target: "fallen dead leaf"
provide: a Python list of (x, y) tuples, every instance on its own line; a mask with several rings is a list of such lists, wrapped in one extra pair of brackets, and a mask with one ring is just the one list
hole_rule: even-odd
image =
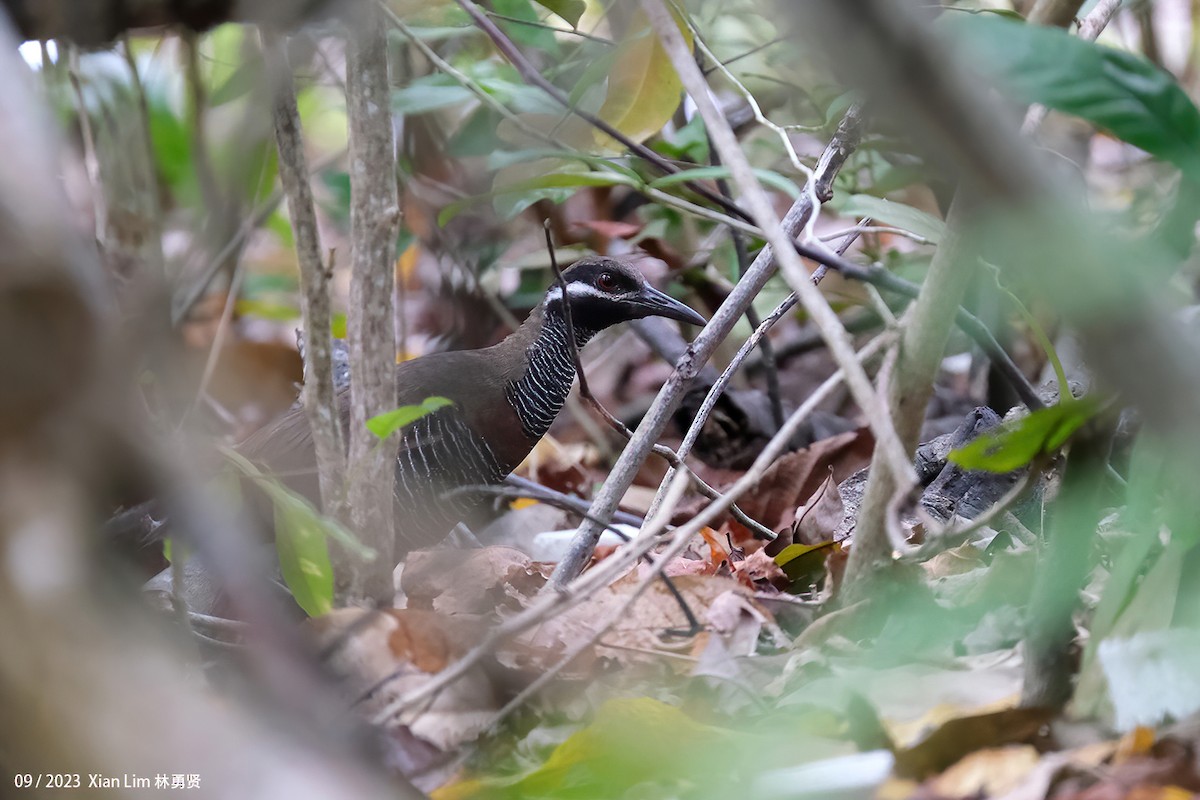
[[(680, 640), (670, 633), (688, 630), (689, 622), (677, 601), (662, 581), (654, 581), (601, 639), (591, 653), (591, 658), (604, 657), (626, 664), (657, 659), (656, 654), (670, 654), (675, 663)], [(536, 652), (563, 653), (585, 642), (628, 601), (641, 581), (641, 576), (634, 570), (577, 606), (548, 620), (518, 639)], [(671, 580), (688, 607), (698, 619), (703, 619), (706, 611), (719, 596), (730, 591), (746, 599), (750, 606), (773, 624), (772, 616), (752, 599), (752, 593), (733, 579), (710, 575), (680, 575)], [(576, 665), (577, 669), (586, 667), (586, 655)]]
[(767, 618), (762, 611), (747, 597), (732, 591), (726, 591), (714, 599), (707, 609), (706, 618), (711, 632), (703, 646), (696, 651), (697, 661), (692, 671), (695, 676), (711, 676), (729, 680), (738, 680), (742, 678), (737, 659), (753, 655), (756, 650), (759, 637)]
[[(363, 714), (370, 716), (384, 709), (391, 701), (412, 692), (430, 680), (433, 675), (464, 654), (485, 634), (486, 626), (480, 621), (409, 609), (370, 610), (346, 608), (312, 620), (308, 624), (315, 635), (317, 646), (325, 653), (324, 662), (341, 681), (342, 688)], [(477, 665), (422, 707), (406, 711), (386, 723), (387, 730), (404, 727), (421, 740), (445, 752), (474, 738), (485, 729), (500, 706), (500, 699), (484, 667)], [(395, 678), (380, 687), (380, 681), (394, 674)]]
[(845, 515), (845, 510), (837, 485), (831, 474), (822, 484), (813, 497), (810, 497), (804, 505), (796, 510), (796, 519), (792, 526), (792, 543), (813, 545), (831, 540), (835, 532), (841, 524)]
[(1041, 755), (1031, 745), (1014, 745), (1005, 747), (984, 749), (969, 754), (928, 783), (938, 797), (959, 798), (992, 797), (1014, 789), (1038, 764)]
[(493, 615), (503, 608), (518, 610), (544, 586), (552, 569), (551, 565), (534, 562), (526, 555), (513, 548), (494, 546), (473, 550), (420, 550), (409, 554), (401, 578), (401, 590), (406, 596), (409, 608), (431, 610), (450, 615), (461, 614)]
[(791, 581), (775, 561), (761, 548), (752, 552), (733, 564), (734, 575), (748, 586), (755, 588), (759, 588), (764, 585), (774, 586), (778, 588), (786, 587)]
[(1054, 716), (1052, 711), (1036, 708), (1009, 708), (989, 713), (961, 716), (948, 720), (917, 742), (896, 752), (896, 767), (899, 774), (908, 777), (922, 777), (938, 771), (976, 750), (1029, 740)]
[(822, 484), (829, 478), (838, 483), (865, 465), (870, 456), (871, 436), (866, 428), (833, 436), (814, 443), (808, 447), (785, 455), (771, 465), (756, 486), (739, 499), (739, 505), (746, 514), (773, 530), (780, 531), (790, 526), (796, 517), (796, 509), (815, 494)]

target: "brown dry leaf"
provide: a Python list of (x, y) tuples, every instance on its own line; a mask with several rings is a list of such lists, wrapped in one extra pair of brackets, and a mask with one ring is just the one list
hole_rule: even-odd
[(939, 798), (960, 798), (991, 797), (1013, 790), (1036, 767), (1040, 759), (1037, 749), (1029, 745), (1016, 745), (1004, 747), (984, 749), (971, 753), (929, 782), (929, 786)]
[(1143, 726), (1138, 726), (1124, 735), (1118, 743), (1117, 750), (1113, 757), (1113, 764), (1121, 764), (1130, 759), (1146, 755), (1155, 744), (1157, 737), (1155, 731), (1151, 728)]
[(837, 485), (831, 475), (824, 482), (813, 497), (809, 498), (805, 505), (796, 510), (796, 520), (792, 527), (792, 538), (794, 543), (813, 545), (831, 540), (834, 533), (841, 524), (846, 512)]
[(781, 532), (775, 540), (768, 543), (765, 548), (768, 555), (777, 556), (792, 544), (808, 546), (831, 544), (835, 535), (845, 516), (845, 509), (837, 484), (830, 474), (818, 488), (794, 513), (794, 519), (787, 530)]
[(709, 561), (714, 571), (720, 568), (722, 563), (730, 561), (731, 553), (728, 547), (718, 537), (717, 533), (710, 528), (704, 527), (699, 533), (709, 547)]
[(406, 596), (409, 608), (433, 610), (445, 614), (492, 615), (504, 608), (519, 610), (543, 587), (552, 570), (552, 566), (535, 562), (518, 550), (499, 545), (475, 550), (419, 550), (409, 554), (401, 578), (401, 590)]
[(742, 676), (737, 659), (755, 654), (760, 633), (767, 618), (759, 607), (745, 596), (731, 591), (726, 591), (713, 600), (706, 613), (710, 634), (697, 654), (697, 661), (692, 671), (694, 676), (710, 676), (731, 680), (739, 680)]
[(664, 566), (663, 573), (669, 577), (685, 575), (713, 575), (716, 571), (709, 561), (691, 558), (677, 557)]
[(739, 506), (748, 516), (777, 531), (787, 528), (794, 521), (796, 508), (813, 496), (825, 480), (831, 477), (838, 484), (869, 462), (873, 441), (868, 429), (864, 427), (818, 441), (806, 448), (785, 455), (772, 464), (755, 487), (739, 499)]
[(965, 574), (987, 566), (983, 550), (971, 543), (965, 543), (954, 548), (939, 553), (922, 564), (925, 573), (932, 581), (949, 576)]
[[(662, 581), (653, 581), (634, 604), (623, 613), (594, 649), (594, 656), (609, 657), (626, 664), (658, 658), (657, 653), (676, 653), (680, 640), (662, 636), (669, 630), (687, 630), (688, 622), (681, 608)], [(577, 606), (548, 620), (519, 640), (535, 650), (559, 655), (585, 642), (628, 601), (642, 579), (635, 570)], [(754, 601), (749, 591), (730, 578), (700, 575), (681, 575), (671, 579), (693, 614), (702, 620), (714, 601), (728, 591), (741, 596), (765, 619), (773, 622), (771, 615)]]
[(732, 565), (734, 574), (748, 586), (754, 588), (759, 588), (763, 583), (780, 588), (788, 586), (791, 582), (778, 564), (762, 549), (758, 549)]
[(1010, 790), (998, 796), (1005, 800), (1046, 800), (1052, 787), (1062, 773), (1072, 770), (1079, 770), (1092, 774), (1113, 755), (1117, 746), (1117, 742), (1097, 742), (1068, 751), (1051, 753), (1043, 756), (1036, 766)]
[(595, 466), (598, 462), (599, 455), (594, 445), (587, 443), (563, 443), (547, 434), (540, 440), (518, 468), (516, 472), (543, 486), (565, 493), (577, 493), (585, 496), (598, 476)]
[[(359, 609), (340, 609), (308, 622), (320, 649), (331, 648), (324, 662), (341, 680), (347, 696), (353, 700), (363, 699), (356, 709), (368, 716), (381, 711), (388, 703), (421, 687), (436, 673), (466, 653), (485, 633), (485, 626), (479, 621), (408, 609), (371, 610)], [(405, 727), (417, 738), (445, 752), (475, 738), (489, 723), (501, 704), (484, 666), (477, 665), (421, 708), (407, 711), (387, 723), (387, 729)], [(398, 672), (395, 679), (376, 689), (381, 680)]]
[(1111, 798), (1155, 798), (1159, 800), (1171, 800), (1175, 798), (1192, 797), (1200, 790), (1200, 773), (1198, 769), (1195, 743), (1175, 738), (1165, 738), (1155, 743), (1145, 754), (1131, 757), (1099, 773), (1100, 781), (1094, 783), (1092, 775), (1081, 775), (1078, 780), (1064, 783), (1065, 792), (1055, 792), (1054, 796), (1076, 800), (1107, 800)]
[(952, 718), (912, 746), (896, 752), (896, 769), (899, 774), (909, 777), (922, 777), (944, 768), (967, 754), (980, 749), (1029, 740), (1053, 717), (1053, 711), (1037, 708), (1009, 708), (993, 712)]

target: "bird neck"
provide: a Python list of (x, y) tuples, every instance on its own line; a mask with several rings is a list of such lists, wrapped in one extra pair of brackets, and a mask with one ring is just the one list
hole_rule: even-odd
[[(556, 304), (551, 307), (544, 306), (535, 312), (540, 318), (540, 325), (525, 351), (527, 367), (523, 375), (506, 385), (506, 396), (517, 415), (524, 434), (531, 439), (538, 439), (546, 433), (564, 404), (576, 374), (576, 369), (567, 323), (561, 312), (561, 306)], [(575, 325), (576, 347), (582, 348), (597, 332)]]

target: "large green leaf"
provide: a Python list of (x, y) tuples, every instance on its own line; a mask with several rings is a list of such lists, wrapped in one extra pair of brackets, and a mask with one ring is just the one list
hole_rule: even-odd
[[(659, 38), (652, 30), (643, 12), (637, 10), (633, 16), (629, 34), (621, 43), (611, 72), (605, 99), (597, 115), (630, 139), (641, 142), (658, 132), (673, 116), (682, 99), (680, 80)], [(606, 134), (597, 131), (594, 136), (596, 146), (604, 150), (621, 151), (623, 147)], [(692, 46), (691, 32), (683, 20), (675, 16), (687, 45)]]
[(1085, 119), (1125, 141), (1180, 167), (1191, 179), (1200, 181), (1200, 113), (1172, 76), (1143, 57), (1079, 39), (1058, 28), (1029, 25), (987, 15), (961, 16), (948, 21), (948, 28), (968, 56), (976, 61), (983, 73), (994, 76), (1024, 102), (1036, 102)]
[(1000, 473), (1006, 473), (1026, 466), (1040, 455), (1056, 451), (1084, 424), (1098, 412), (1098, 404), (1088, 401), (1070, 401), (1035, 411), (1024, 417), (1004, 423), (949, 454), (949, 460), (965, 468)]

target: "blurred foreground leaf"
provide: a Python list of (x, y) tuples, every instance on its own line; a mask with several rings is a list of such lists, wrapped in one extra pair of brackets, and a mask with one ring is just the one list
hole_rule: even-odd
[(365, 559), (374, 558), (374, 552), (364, 546), (348, 531), (335, 521), (322, 515), (305, 499), (264, 473), (241, 455), (229, 449), (223, 449), (223, 455), (243, 474), (251, 480), (272, 502), (275, 518), (275, 544), (284, 581), (300, 607), (312, 617), (327, 613), (332, 609), (334, 581), (327, 540), (330, 535)]
[[(728, 178), (730, 174), (729, 168), (724, 166), (708, 166), (683, 170), (651, 181), (648, 185), (652, 188), (663, 188), (691, 181), (724, 178)], [(792, 181), (780, 174), (771, 170), (755, 169), (754, 172), (762, 183), (786, 193), (794, 200), (800, 196), (800, 188)]]
[(1115, 710), (1117, 729), (1127, 732), (1139, 725), (1156, 725), (1165, 721), (1182, 719), (1200, 709), (1200, 637), (1195, 629), (1175, 629), (1140, 632), (1127, 639), (1110, 638), (1101, 643), (1098, 650), (1099, 659), (1108, 680), (1110, 697)]
[(735, 733), (697, 722), (678, 709), (654, 698), (613, 699), (599, 709), (593, 722), (561, 743), (540, 767), (516, 780), (469, 780), (452, 784), (432, 793), (434, 800), (473, 798), (610, 798), (623, 797), (635, 785), (647, 790), (654, 785), (659, 791), (634, 796), (659, 797), (679, 796), (666, 787), (691, 786), (702, 772), (719, 768), (723, 753), (734, 740)]
[(537, 4), (556, 14), (568, 23), (574, 28), (578, 26), (579, 20), (586, 9), (586, 0), (536, 0)]
[(452, 405), (452, 401), (444, 397), (435, 396), (428, 398), (419, 404), (403, 406), (391, 411), (373, 417), (366, 421), (367, 428), (382, 441), (391, 435), (402, 428), (441, 408)]
[(869, 195), (856, 194), (849, 197), (839, 206), (839, 213), (864, 218), (868, 217), (882, 223), (894, 226), (918, 235), (935, 244), (939, 242), (944, 232), (945, 223), (932, 215), (908, 205)]
[(950, 25), (959, 44), (977, 63), (982, 71), (995, 75), (1023, 101), (1040, 103), (1056, 110), (1082, 117), (1126, 142), (1179, 167), (1191, 180), (1200, 181), (1200, 112), (1171, 75), (1143, 57), (1079, 39), (1058, 28), (1023, 24), (985, 14), (952, 19)]
[(1000, 473), (1010, 472), (1028, 465), (1038, 456), (1056, 451), (1083, 425), (1095, 415), (1100, 406), (1092, 401), (1067, 401), (1048, 408), (1037, 410), (1022, 418), (1006, 422), (949, 454), (949, 459), (960, 466), (969, 469)]

